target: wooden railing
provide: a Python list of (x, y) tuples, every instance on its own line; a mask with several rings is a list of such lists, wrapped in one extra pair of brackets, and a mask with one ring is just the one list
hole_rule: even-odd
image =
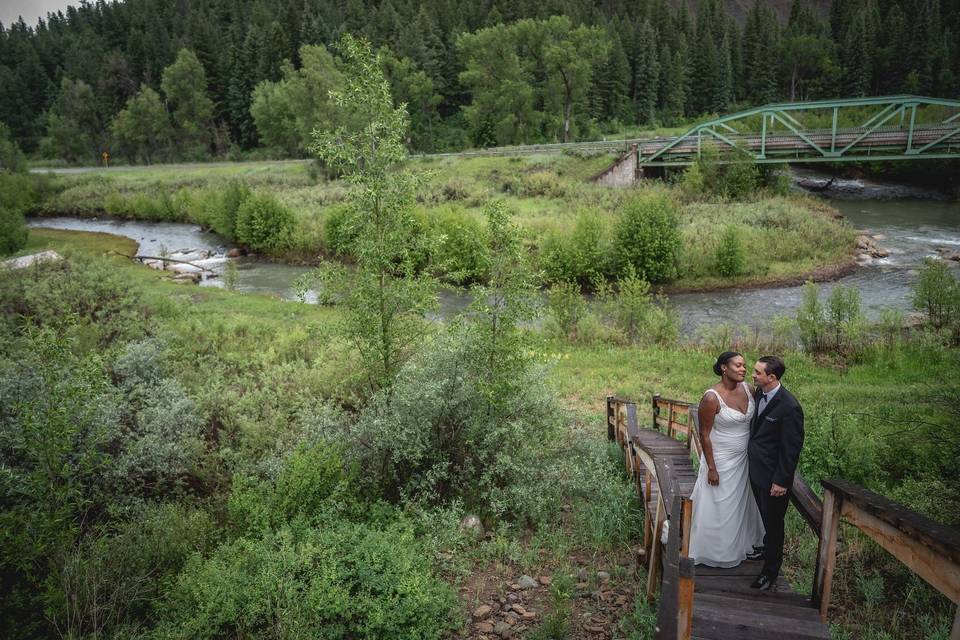
[[(835, 565), (839, 522), (844, 519), (876, 542), (955, 604), (960, 605), (960, 531), (932, 521), (884, 497), (844, 480), (823, 480), (824, 498), (822, 535), (820, 539), (813, 589), (813, 601), (820, 611), (821, 618), (826, 622)], [(960, 607), (954, 617), (951, 640), (960, 640)]]
[[(960, 606), (960, 531), (934, 522), (881, 496), (843, 480), (823, 480), (824, 500), (820, 499), (797, 472), (791, 490), (791, 502), (820, 541), (811, 601), (826, 622), (834, 572), (840, 520), (844, 519), (875, 541), (953, 602)], [(654, 481), (659, 495), (655, 514), (644, 514), (644, 559), (648, 567), (647, 596), (652, 597), (660, 581), (660, 600), (656, 633), (657, 639), (686, 640), (691, 639), (695, 572), (693, 559), (688, 556), (693, 501), (684, 497), (670, 462), (658, 459), (641, 445), (636, 403), (611, 396), (607, 398), (608, 437), (618, 442), (625, 452), (627, 470), (646, 506), (650, 503)], [(651, 428), (670, 437), (683, 439), (692, 458), (699, 460), (702, 451), (697, 405), (653, 395)], [(958, 607), (949, 640), (960, 640), (960, 611)], [(662, 555), (660, 543), (664, 526), (667, 526), (667, 538)]]

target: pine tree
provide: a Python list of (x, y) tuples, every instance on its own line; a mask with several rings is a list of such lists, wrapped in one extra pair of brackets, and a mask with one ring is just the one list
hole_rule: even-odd
[(630, 96), (631, 74), (631, 68), (619, 36), (614, 32), (610, 35), (611, 47), (611, 52), (599, 76), (601, 102), (600, 117), (609, 120), (615, 120), (621, 123), (630, 123), (633, 119), (634, 110)]
[(635, 67), (637, 121), (640, 124), (652, 124), (655, 120), (655, 116), (659, 85), (659, 77), (660, 69), (658, 55), (657, 34), (648, 20), (644, 20), (641, 24), (638, 33), (638, 49)]
[(845, 64), (844, 87), (845, 95), (856, 97), (867, 95), (871, 85), (871, 79), (872, 61), (870, 57), (869, 34), (867, 23), (866, 12), (861, 11), (856, 16), (847, 34), (844, 53)]

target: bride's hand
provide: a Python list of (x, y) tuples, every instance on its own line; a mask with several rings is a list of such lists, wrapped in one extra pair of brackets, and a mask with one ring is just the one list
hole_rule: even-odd
[(714, 469), (708, 469), (708, 484), (715, 486), (719, 486), (719, 476), (718, 472)]

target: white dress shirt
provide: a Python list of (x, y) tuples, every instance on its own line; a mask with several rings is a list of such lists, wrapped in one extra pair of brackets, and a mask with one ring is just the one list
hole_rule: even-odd
[(773, 389), (765, 393), (761, 389), (762, 396), (758, 404), (758, 415), (762, 414), (762, 413), (766, 407), (780, 389), (781, 385), (778, 383)]

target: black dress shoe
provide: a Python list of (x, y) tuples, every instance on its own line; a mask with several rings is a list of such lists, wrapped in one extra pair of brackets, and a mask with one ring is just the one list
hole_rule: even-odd
[(763, 559), (764, 555), (764, 547), (755, 547), (751, 553), (746, 554), (746, 560), (758, 560)]
[(772, 580), (767, 576), (761, 573), (753, 582), (750, 586), (750, 588), (759, 590), (763, 591), (770, 590), (775, 584), (775, 580)]

